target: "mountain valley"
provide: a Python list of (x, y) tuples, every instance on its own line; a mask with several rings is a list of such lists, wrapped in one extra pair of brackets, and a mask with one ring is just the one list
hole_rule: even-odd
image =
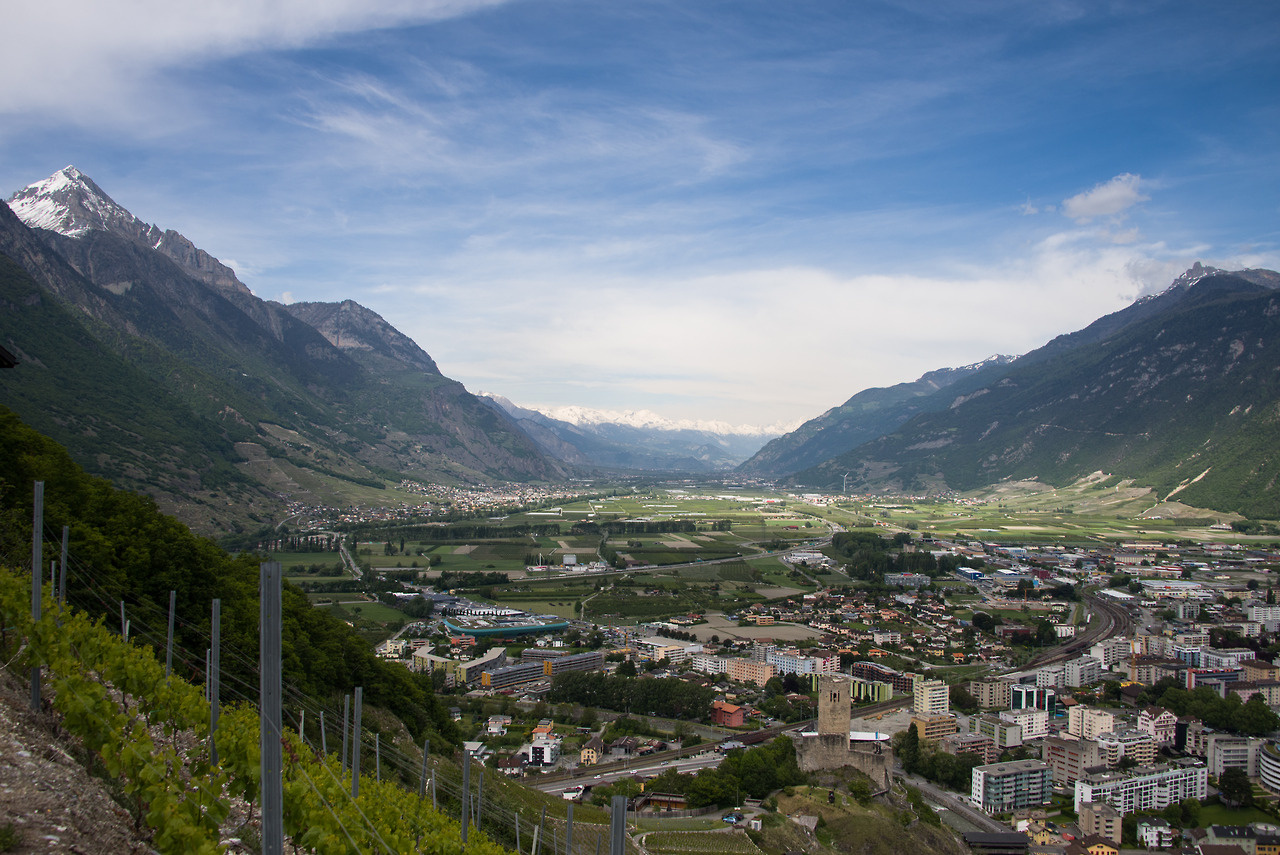
[(890, 388), (867, 389), (791, 431), (670, 423), (650, 414), (598, 414), (575, 409), (541, 412), (490, 393), (473, 394), (443, 374), (429, 354), (386, 319), (353, 301), (280, 303), (258, 299), (231, 269), (181, 235), (140, 221), (72, 166), (15, 194), (0, 210), (0, 340), (21, 365), (4, 374), (5, 406), (68, 449), (89, 471), (146, 494), (199, 530), (223, 535), (273, 525), (297, 506), (406, 504), (399, 484), (551, 484), (571, 479), (703, 477), (773, 481), (797, 490), (837, 493), (953, 494), (1010, 482), (1062, 487), (1097, 474), (1150, 488), (1154, 500), (1174, 500), (1243, 516), (1280, 518), (1280, 344), (1280, 275), (1266, 270), (1222, 271), (1196, 265), (1165, 290), (1019, 357), (997, 356), (973, 365), (935, 370)]

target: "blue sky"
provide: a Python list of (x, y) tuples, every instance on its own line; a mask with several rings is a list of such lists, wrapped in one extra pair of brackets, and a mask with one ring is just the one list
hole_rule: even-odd
[(808, 419), (864, 388), (909, 380), (928, 370), (1028, 350), (1165, 286), (1195, 260), (1224, 267), (1280, 267), (1280, 3), (1258, 2), (867, 2), (424, 0), (167, 2), (59, 0), (8, 10), (0, 69), (0, 196), (74, 164), (141, 219), (178, 230), (234, 268), (259, 297), (288, 301), (356, 299), (417, 340), (449, 377), (527, 405), (651, 410), (669, 417), (767, 424)]

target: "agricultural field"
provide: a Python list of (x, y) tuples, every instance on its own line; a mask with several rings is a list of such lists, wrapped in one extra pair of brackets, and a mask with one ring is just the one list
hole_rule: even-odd
[(1088, 544), (1104, 541), (1143, 539), (1247, 542), (1274, 538), (1248, 536), (1209, 527), (1237, 519), (1233, 515), (1169, 502), (1161, 503), (1148, 491), (1125, 482), (1098, 475), (1061, 489), (1030, 482), (1005, 484), (950, 501), (918, 499), (842, 501), (834, 505), (809, 508), (817, 515), (850, 528), (882, 527), (947, 537), (1026, 543)]
[(279, 562), (286, 577), (293, 582), (317, 582), (351, 580), (351, 575), (344, 567), (340, 555), (335, 552), (275, 552), (268, 555), (269, 560)]
[(348, 619), (358, 619), (383, 624), (408, 621), (407, 616), (399, 610), (379, 602), (367, 602), (350, 600), (338, 594), (340, 601), (331, 606), (335, 614), (343, 614)]

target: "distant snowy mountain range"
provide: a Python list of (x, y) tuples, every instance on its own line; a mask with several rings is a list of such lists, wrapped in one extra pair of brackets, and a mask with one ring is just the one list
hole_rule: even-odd
[(499, 395), (480, 391), (479, 396), (506, 414), (550, 456), (574, 465), (616, 470), (626, 469), (652, 471), (708, 472), (733, 468), (750, 457), (768, 441), (786, 432), (787, 426), (758, 427), (729, 425), (723, 422), (667, 419), (648, 411), (603, 411), (580, 407), (561, 407), (542, 410), (520, 406)]
[[(609, 424), (663, 431), (690, 430), (728, 436), (776, 437), (795, 429), (801, 424), (802, 420), (765, 426), (747, 425), (733, 425), (723, 421), (687, 419), (673, 420), (647, 410), (601, 410), (576, 406), (545, 407), (512, 405), (541, 413), (549, 418), (579, 426), (588, 426)], [(499, 395), (486, 392), (477, 392), (481, 396), (512, 403)]]

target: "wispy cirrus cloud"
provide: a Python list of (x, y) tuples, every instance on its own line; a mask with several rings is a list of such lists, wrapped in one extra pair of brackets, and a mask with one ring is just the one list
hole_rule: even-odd
[(141, 90), (154, 84), (153, 75), (163, 69), (267, 49), (296, 48), (341, 34), (381, 27), (435, 21), (464, 15), (508, 0), (280, 0), (266, 3), (255, 0), (118, 0), (109, 4), (84, 0), (44, 0), (38, 3), (12, 3), (5, 8), (5, 30), (9, 35), (0, 54), (0, 78), (7, 82), (0, 90), (0, 114), (78, 110), (95, 120), (139, 95)]

